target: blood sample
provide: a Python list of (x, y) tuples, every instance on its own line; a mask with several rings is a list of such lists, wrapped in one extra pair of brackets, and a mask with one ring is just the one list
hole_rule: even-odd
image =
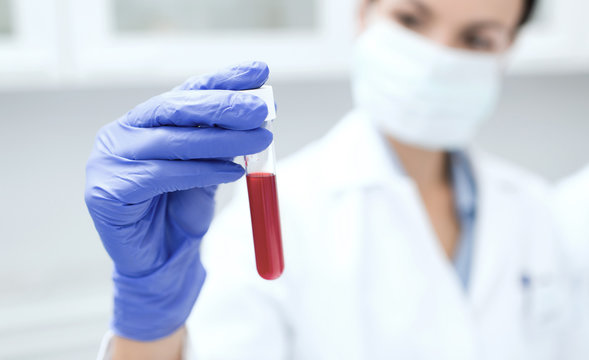
[(270, 173), (253, 173), (246, 175), (251, 215), (257, 270), (260, 276), (265, 279), (270, 280), (278, 278), (281, 274), (284, 268), (283, 254), (281, 236), (281, 231), (275, 175)]
[[(276, 184), (274, 140), (269, 147), (259, 153), (245, 156), (246, 179), (248, 190), (257, 272), (263, 278), (269, 280), (277, 279), (282, 274), (284, 266), (280, 220)], [(272, 132), (272, 125), (276, 115), (272, 87), (267, 85), (257, 89), (244, 91), (260, 97), (266, 104), (268, 108), (268, 114), (263, 127)]]

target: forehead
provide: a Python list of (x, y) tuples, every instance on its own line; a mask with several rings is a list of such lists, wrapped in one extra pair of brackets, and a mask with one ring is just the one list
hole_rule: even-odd
[(521, 15), (523, 4), (523, 0), (377, 0), (384, 9), (393, 9), (400, 6), (407, 7), (421, 5), (431, 11), (432, 15), (441, 20), (451, 22), (456, 25), (466, 25), (471, 23), (480, 21), (487, 22), (492, 21), (506, 26), (513, 27), (517, 25)]

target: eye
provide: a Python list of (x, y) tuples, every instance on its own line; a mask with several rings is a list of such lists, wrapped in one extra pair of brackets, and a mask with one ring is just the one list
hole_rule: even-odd
[(489, 52), (494, 50), (494, 43), (491, 39), (475, 34), (467, 34), (464, 39), (465, 46), (469, 49), (476, 51)]
[(413, 29), (417, 28), (422, 25), (422, 20), (417, 16), (413, 14), (409, 13), (397, 13), (395, 16), (398, 23), (410, 29)]

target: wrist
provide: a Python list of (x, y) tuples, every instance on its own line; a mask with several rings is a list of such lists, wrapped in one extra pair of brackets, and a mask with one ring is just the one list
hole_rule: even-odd
[(144, 342), (132, 340), (117, 336), (112, 339), (112, 359), (115, 360), (121, 359), (130, 360), (136, 359), (145, 360), (155, 359), (160, 360), (166, 359), (173, 360), (179, 360), (182, 358), (184, 345), (186, 338), (186, 328), (182, 326), (170, 335), (158, 340), (149, 342)]
[(146, 276), (140, 277), (132, 277), (121, 274), (115, 270), (113, 275), (114, 287), (114, 309), (111, 327), (116, 334), (125, 338), (143, 341), (151, 341), (165, 337), (173, 333), (184, 324), (199, 294), (205, 279), (206, 273), (200, 261), (198, 247), (192, 247), (184, 246), (183, 249), (179, 249), (163, 266)]

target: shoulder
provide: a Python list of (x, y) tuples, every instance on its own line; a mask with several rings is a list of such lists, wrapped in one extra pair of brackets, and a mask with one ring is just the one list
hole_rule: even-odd
[(568, 257), (571, 262), (571, 266), (576, 269), (582, 269), (586, 274), (588, 269), (587, 260), (589, 257), (589, 222), (586, 220), (589, 219), (589, 165), (586, 168), (578, 173), (563, 180), (557, 184), (554, 196), (554, 204), (553, 209), (561, 232), (564, 238)]
[[(561, 199), (564, 201), (579, 201), (589, 199), (589, 165), (583, 169), (575, 174), (564, 179), (559, 182), (556, 187), (556, 193), (559, 199)], [(589, 209), (589, 202), (587, 206)]]
[(336, 160), (342, 157), (342, 153), (351, 137), (348, 132), (347, 120), (350, 116), (346, 116), (322, 137), (306, 145), (293, 154), (278, 162), (277, 167), (277, 178), (279, 190), (282, 197), (294, 199), (305, 199), (312, 195), (319, 196), (336, 181), (338, 176), (342, 175), (342, 169), (339, 169), (341, 162)]
[(485, 151), (479, 149), (475, 149), (470, 152), (473, 163), (481, 181), (485, 182), (499, 191), (517, 194), (524, 196), (545, 199), (549, 196), (553, 188), (545, 178), (521, 166)]
[(518, 219), (526, 233), (534, 233), (534, 239), (546, 236), (552, 236), (555, 226), (555, 221), (552, 208), (553, 202), (553, 186), (543, 177), (518, 165), (494, 155), (477, 150), (473, 155), (473, 165), (481, 199), (489, 204), (494, 204), (493, 216), (502, 216), (501, 214), (511, 214), (512, 220)]
[(584, 226), (587, 230), (587, 234), (589, 234), (589, 225), (586, 220), (589, 215), (589, 165), (582, 170), (573, 175), (566, 178), (557, 183), (554, 193), (554, 207), (558, 218), (562, 221), (569, 223), (575, 221)]
[[(276, 180), (281, 212), (285, 218), (297, 219), (299, 223), (320, 207), (317, 207), (325, 195), (330, 181), (330, 172), (328, 166), (322, 166), (325, 162), (326, 157), (324, 139), (319, 139), (305, 146), (297, 152), (278, 162), (276, 170)], [(310, 198), (313, 202), (313, 206), (310, 206)]]

